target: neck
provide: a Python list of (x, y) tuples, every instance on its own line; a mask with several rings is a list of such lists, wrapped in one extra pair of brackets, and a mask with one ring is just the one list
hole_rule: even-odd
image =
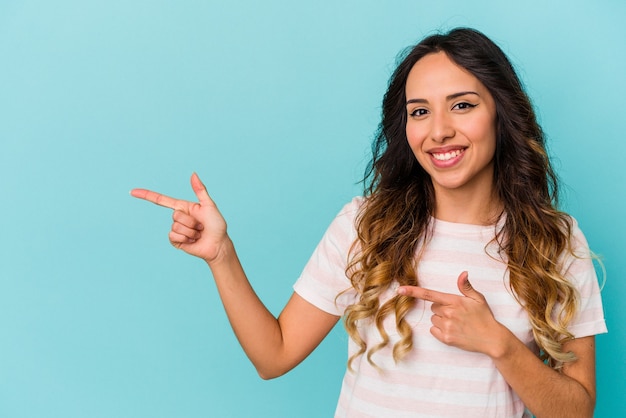
[(495, 191), (491, 188), (472, 189), (468, 190), (444, 189), (443, 190), (435, 188), (435, 218), (444, 221), (458, 223), (482, 225), (490, 225), (495, 223), (502, 211), (503, 206), (499, 198), (495, 195)]

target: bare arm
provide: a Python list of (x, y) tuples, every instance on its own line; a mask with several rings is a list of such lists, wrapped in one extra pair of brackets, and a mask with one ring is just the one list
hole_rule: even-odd
[(175, 199), (146, 189), (133, 189), (131, 195), (174, 210), (172, 227), (168, 237), (172, 245), (204, 260), (210, 267), (226, 312), (232, 327), (240, 343), (261, 377), (267, 379), (282, 375), (300, 363), (321, 341), (338, 321), (339, 317), (327, 313), (310, 304), (294, 293), (278, 318), (273, 317), (255, 293), (248, 280), (237, 256), (233, 243), (228, 236), (226, 223), (198, 177), (195, 173), (191, 179), (191, 185), (198, 199), (198, 203)]
[(227, 247), (224, 258), (209, 263), (221, 298), (231, 325), (242, 347), (262, 378), (267, 379), (277, 377), (289, 371), (310, 354), (337, 322), (339, 317), (327, 313), (312, 305), (294, 293), (277, 319), (270, 313), (257, 296), (250, 285), (241, 266), (231, 242)]
[(595, 337), (585, 337), (571, 341), (564, 345), (564, 350), (571, 351), (579, 358), (576, 362), (566, 365), (560, 373), (546, 365), (512, 333), (495, 319), (483, 295), (472, 288), (465, 271), (458, 277), (458, 287), (463, 296), (438, 292), (418, 287), (405, 286), (398, 289), (399, 293), (433, 302), (432, 309), (433, 313), (431, 333), (442, 342), (468, 351), (481, 352), (491, 357), (503, 377), (537, 418), (559, 418), (592, 417), (595, 404)]
[(503, 339), (505, 349), (499, 353), (493, 356), (496, 366), (507, 382), (511, 386), (537, 418), (554, 418), (593, 417), (596, 397), (595, 384), (595, 340), (593, 336), (581, 338), (568, 342), (563, 349), (574, 352), (579, 360), (564, 366), (562, 372), (558, 372), (544, 364), (522, 343), (513, 334)]

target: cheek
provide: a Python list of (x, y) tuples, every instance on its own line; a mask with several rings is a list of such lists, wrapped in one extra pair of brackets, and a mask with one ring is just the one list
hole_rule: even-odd
[(420, 151), (425, 138), (424, 134), (419, 129), (410, 123), (406, 125), (406, 135), (409, 146), (413, 151), (416, 155)]
[(409, 122), (406, 126), (406, 136), (409, 148), (410, 148), (415, 159), (422, 168), (428, 173), (430, 161), (430, 156), (423, 151), (423, 146), (428, 136), (423, 126), (415, 126), (418, 124), (413, 124)]
[(495, 121), (490, 117), (485, 117), (477, 121), (466, 129), (466, 134), (468, 138), (472, 138), (473, 142), (480, 143), (481, 147), (487, 151), (485, 152), (495, 152), (496, 142), (496, 132)]

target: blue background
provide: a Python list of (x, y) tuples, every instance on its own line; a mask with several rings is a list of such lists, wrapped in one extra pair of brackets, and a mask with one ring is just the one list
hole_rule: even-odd
[(334, 214), (360, 189), (357, 183), (369, 156), (369, 144), (378, 121), (380, 102), (398, 52), (433, 31), (466, 24), (486, 32), (511, 56), (536, 106), (565, 186), (564, 208), (577, 217), (593, 249), (604, 257), (608, 277), (603, 292), (609, 334), (598, 337), (598, 417), (610, 417), (623, 410), (626, 369), (626, 311), (621, 300), (626, 292), (624, 127), (626, 2), (618, 1), (389, 1), (359, 0), (300, 2), (285, 1), (3, 0), (0, 4), (0, 403), (0, 417), (328, 417), (334, 410), (346, 359), (346, 337), (340, 325), (301, 366), (279, 380), (260, 381), (231, 332), (206, 265), (168, 246), (169, 211), (128, 197), (132, 187), (151, 188), (180, 198), (193, 198), (187, 177), (196, 170), (221, 208), (253, 285), (271, 310), (277, 315), (292, 291), (291, 287)]

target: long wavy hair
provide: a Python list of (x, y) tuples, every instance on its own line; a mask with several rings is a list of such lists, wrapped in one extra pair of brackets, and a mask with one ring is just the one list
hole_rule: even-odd
[[(571, 252), (572, 221), (570, 217), (558, 210), (558, 181), (547, 154), (544, 136), (529, 99), (512, 65), (501, 49), (481, 32), (467, 28), (457, 28), (447, 33), (429, 36), (401, 56), (401, 61), (392, 75), (382, 105), (382, 119), (372, 146), (373, 157), (364, 177), (366, 203), (357, 218), (357, 237), (347, 272), (359, 296), (359, 301), (348, 307), (344, 319), (347, 332), (360, 348), (350, 359), (349, 367), (355, 358), (367, 352), (367, 359), (373, 365), (372, 354), (391, 343), (382, 321), (393, 313), (400, 340), (393, 345), (393, 357), (397, 362), (412, 349), (412, 329), (405, 318), (415, 302), (411, 297), (396, 295), (381, 305), (381, 296), (395, 281), (402, 285), (418, 285), (417, 268), (420, 250), (428, 243), (430, 218), (434, 215), (435, 196), (431, 178), (417, 161), (408, 145), (405, 128), (407, 122), (405, 88), (407, 77), (414, 64), (428, 54), (443, 52), (455, 63), (471, 73), (489, 90), (496, 103), (496, 150), (494, 158), (494, 188), (505, 209), (497, 221), (504, 224), (493, 237), (509, 270), (511, 290), (529, 317), (534, 337), (546, 362), (556, 368), (575, 359), (574, 353), (562, 351), (563, 343), (574, 337), (566, 329), (577, 308), (577, 290), (564, 277), (558, 261), (566, 250)], [(356, 327), (361, 320), (372, 320), (381, 336), (381, 343), (369, 348)]]

